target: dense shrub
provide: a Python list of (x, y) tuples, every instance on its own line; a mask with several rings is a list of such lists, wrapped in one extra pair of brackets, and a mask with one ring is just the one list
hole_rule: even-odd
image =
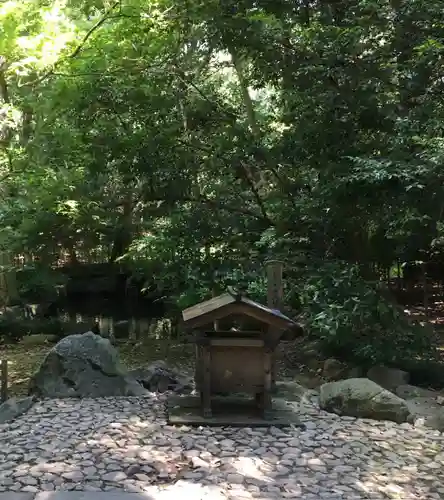
[(36, 264), (28, 265), (21, 269), (17, 270), (16, 274), (19, 291), (21, 297), (26, 300), (39, 302), (43, 300), (56, 300), (58, 296), (57, 289), (66, 285), (67, 278), (61, 273), (47, 266)]
[[(399, 366), (416, 359), (427, 360), (436, 359), (437, 353), (433, 340), (433, 329), (414, 323), (382, 288), (379, 282), (372, 283), (363, 279), (358, 267), (339, 261), (330, 262), (320, 261), (307, 264), (286, 265), (284, 284), (284, 312), (294, 316), (298, 315), (305, 325), (307, 341), (315, 340), (320, 349), (319, 357), (333, 357), (365, 367), (380, 363), (395, 366)], [(267, 294), (267, 284), (264, 272), (241, 272), (231, 271), (224, 274), (217, 284), (222, 291), (226, 286), (240, 284), (252, 299), (265, 303)], [(186, 307), (208, 297), (208, 287), (201, 286), (185, 290), (178, 302), (181, 307)]]
[(391, 365), (398, 365), (417, 358), (431, 359), (436, 357), (436, 351), (433, 341), (432, 329), (415, 323), (404, 313), (402, 308), (389, 300), (377, 285), (362, 280), (358, 267), (336, 262), (305, 269), (295, 298), (300, 301), (309, 336), (318, 339), (325, 355), (353, 362), (358, 362), (365, 366), (380, 363)]

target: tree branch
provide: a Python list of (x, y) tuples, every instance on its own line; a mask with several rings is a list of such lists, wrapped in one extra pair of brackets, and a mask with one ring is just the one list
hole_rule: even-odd
[(25, 85), (37, 85), (43, 82), (45, 79), (54, 74), (54, 73), (57, 68), (63, 61), (74, 58), (81, 52), (89, 38), (91, 37), (93, 33), (99, 29), (111, 16), (111, 14), (120, 4), (120, 0), (116, 0), (112, 5), (105, 13), (87, 32), (84, 36), (82, 40), (74, 50), (72, 53), (65, 57), (60, 58), (59, 60), (55, 62), (52, 68), (40, 77), (32, 82)]
[(208, 205), (208, 206), (233, 213), (238, 213), (238, 214), (254, 218), (261, 221), (266, 222), (268, 226), (275, 226), (274, 222), (266, 215), (256, 213), (247, 209), (240, 208), (227, 205), (223, 202), (218, 201), (209, 199), (204, 197), (199, 197), (201, 198), (195, 199), (191, 198), (183, 201), (200, 203)]
[[(273, 227), (274, 223), (269, 216), (266, 209), (264, 201), (263, 201), (252, 177), (252, 174), (248, 166), (244, 161), (240, 160), (241, 170), (243, 174), (244, 179), (248, 185), (259, 208), (262, 215), (262, 219), (268, 221)], [(186, 141), (176, 138), (175, 140), (179, 143), (193, 150), (201, 151), (206, 153), (215, 155), (215, 152), (210, 148), (204, 146), (194, 145)], [(228, 165), (229, 164), (223, 154), (218, 157)]]
[(81, 43), (77, 46), (75, 50), (67, 58), (74, 58), (80, 53), (87, 41), (93, 33), (105, 23), (111, 15), (111, 14), (120, 4), (120, 0), (117, 0), (105, 13), (103, 17), (92, 26), (84, 36)]
[(196, 197), (184, 196), (175, 198), (161, 197), (151, 197), (145, 200), (145, 203), (156, 202), (181, 203), (197, 203), (221, 210), (253, 218), (267, 223), (267, 226), (273, 226), (275, 225), (273, 221), (259, 213), (254, 212), (254, 211), (235, 206), (229, 205), (222, 201), (207, 198), (202, 195)]
[(243, 64), (242, 60), (232, 47), (228, 47), (231, 57), (234, 69), (237, 76), (244, 106), (249, 126), (253, 136), (257, 139), (260, 135), (260, 130), (255, 111), (254, 106), (248, 87), (248, 83), (244, 75)]
[(257, 204), (264, 218), (270, 220), (264, 203), (257, 188), (250, 169), (243, 161), (240, 161), (245, 180), (250, 187)]

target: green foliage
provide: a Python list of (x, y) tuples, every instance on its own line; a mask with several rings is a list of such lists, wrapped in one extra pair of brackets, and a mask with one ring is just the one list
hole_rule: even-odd
[[(179, 307), (185, 307), (233, 285), (246, 287), (255, 299), (265, 300), (262, 264), (267, 257), (279, 256), (288, 262), (332, 262), (312, 269), (287, 290), (295, 308), (303, 307), (312, 331), (331, 349), (363, 359), (393, 359), (423, 351), (423, 336), (404, 323), (403, 315), (379, 296), (371, 282), (373, 268), (388, 269), (397, 261), (422, 260), (430, 250), (442, 257), (444, 200), (443, 83), (444, 11), (439, 0), (401, 2), (310, 2), (296, 5), (292, 2), (129, 0), (118, 2), (95, 0), (72, 1), (10, 0), (0, 5), (0, 181), (0, 250), (14, 254), (33, 254), (48, 269), (67, 259), (73, 264), (103, 260), (125, 265), (148, 278), (147, 289), (154, 284)], [(53, 275), (39, 270), (17, 274), (22, 292), (40, 297), (54, 288)], [(384, 335), (390, 333), (392, 346), (382, 357)]]
[(43, 264), (38, 265), (34, 264), (25, 266), (16, 272), (17, 282), (20, 296), (27, 300), (32, 300), (41, 302), (55, 300), (58, 298), (58, 290), (60, 290), (66, 285), (67, 279), (63, 274), (54, 270)]
[(429, 359), (437, 354), (434, 344), (431, 329), (412, 322), (399, 306), (390, 301), (376, 285), (363, 280), (357, 267), (335, 262), (307, 270), (306, 280), (301, 286), (300, 297), (309, 335), (318, 340), (325, 355), (370, 366), (378, 363), (398, 366), (413, 358)]

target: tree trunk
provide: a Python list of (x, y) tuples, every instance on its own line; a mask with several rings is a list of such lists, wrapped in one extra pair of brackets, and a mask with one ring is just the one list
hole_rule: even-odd
[(118, 258), (123, 256), (128, 250), (131, 244), (133, 236), (133, 198), (132, 193), (129, 193), (123, 201), (123, 212), (117, 227), (110, 258), (111, 263), (115, 262)]
[(79, 263), (76, 251), (74, 247), (72, 245), (68, 247), (69, 264), (75, 266), (77, 266)]
[(19, 296), (18, 291), (15, 271), (12, 268), (11, 264), (12, 264), (10, 255), (6, 252), (0, 252), (0, 299), (3, 306), (13, 303), (19, 300)]
[(248, 122), (251, 131), (256, 138), (260, 135), (260, 132), (254, 107), (253, 102), (250, 95), (248, 87), (248, 83), (244, 76), (244, 70), (242, 58), (237, 55), (233, 49), (229, 49), (233, 64), (238, 80), (243, 102), (245, 109)]

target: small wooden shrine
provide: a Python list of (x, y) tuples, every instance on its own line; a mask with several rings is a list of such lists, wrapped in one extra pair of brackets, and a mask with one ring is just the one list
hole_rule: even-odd
[(200, 396), (201, 411), (204, 418), (212, 417), (212, 399), (219, 394), (239, 393), (250, 394), (254, 399), (263, 419), (269, 418), (272, 407), (271, 393), (273, 376), (273, 355), (284, 333), (291, 329), (294, 335), (302, 335), (302, 329), (299, 325), (279, 311), (255, 302), (237, 292), (230, 291), (196, 305), (183, 311), (184, 326), (195, 334), (196, 356), (195, 383)]

